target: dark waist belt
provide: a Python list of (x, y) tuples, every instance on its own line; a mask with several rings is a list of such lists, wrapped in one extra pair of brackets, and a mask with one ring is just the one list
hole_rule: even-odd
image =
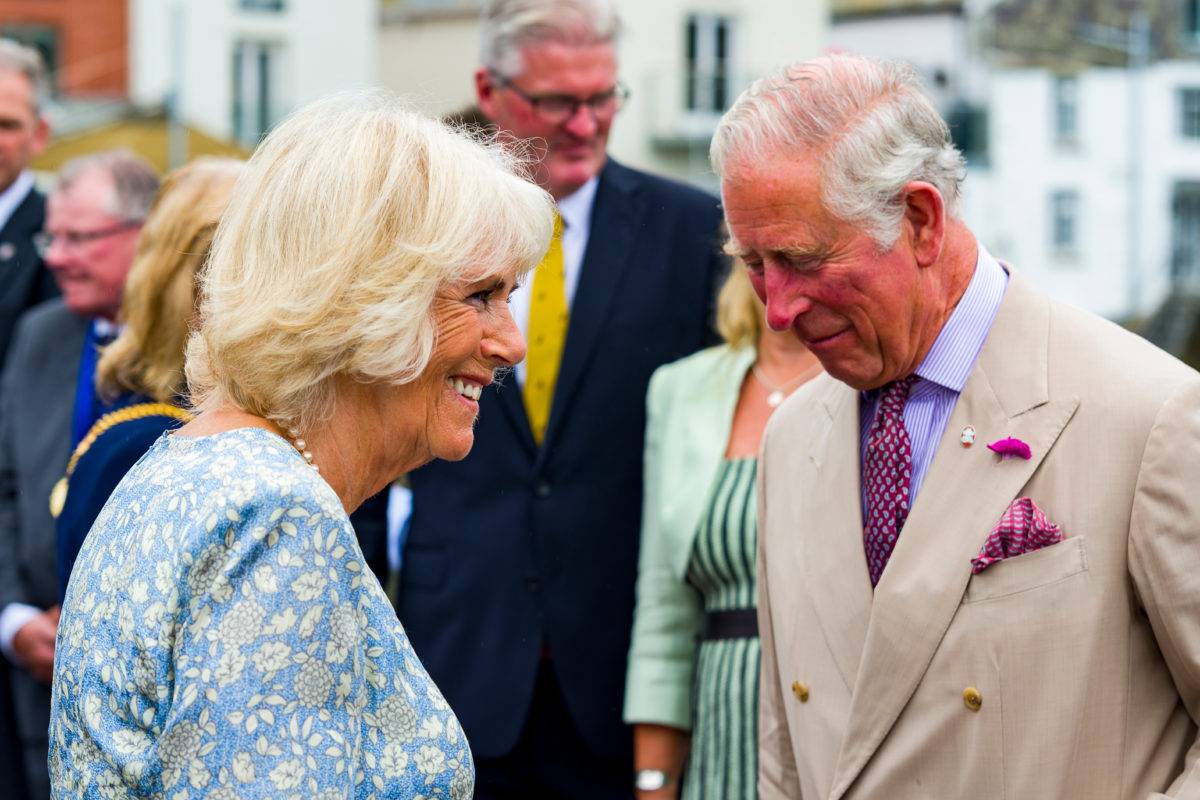
[(709, 612), (705, 615), (703, 634), (703, 640), (713, 640), (747, 638), (758, 638), (758, 630), (757, 612), (754, 607), (721, 611)]

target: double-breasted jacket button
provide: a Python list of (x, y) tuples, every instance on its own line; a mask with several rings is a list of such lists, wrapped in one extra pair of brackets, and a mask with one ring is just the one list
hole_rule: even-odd
[(972, 711), (980, 711), (983, 700), (982, 696), (978, 689), (974, 687), (967, 687), (963, 693), (963, 701), (967, 708)]
[(801, 702), (806, 702), (809, 697), (809, 690), (806, 684), (796, 680), (792, 685), (792, 691), (796, 698)]

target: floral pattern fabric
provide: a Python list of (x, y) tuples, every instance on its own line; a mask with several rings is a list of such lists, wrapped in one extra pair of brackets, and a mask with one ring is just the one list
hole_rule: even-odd
[(201, 437), (164, 436), (130, 472), (100, 514), (76, 561), (59, 624), (53, 691), (49, 762), (54, 798), (257, 799), (471, 798), (475, 767), (458, 721), (420, 663), (379, 583), (366, 567), (350, 523), (335, 493), (285, 440), (256, 428)]

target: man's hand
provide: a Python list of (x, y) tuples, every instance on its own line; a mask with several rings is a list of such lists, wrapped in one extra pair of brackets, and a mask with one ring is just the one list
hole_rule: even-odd
[(13, 640), (13, 649), (22, 660), (26, 670), (38, 680), (49, 685), (52, 679), (56, 632), (61, 608), (56, 605), (42, 612), (18, 630)]

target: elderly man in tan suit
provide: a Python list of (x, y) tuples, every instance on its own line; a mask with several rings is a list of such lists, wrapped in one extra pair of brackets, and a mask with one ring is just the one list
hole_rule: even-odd
[(954, 798), (989, 799), (1200, 797), (1196, 719), (1200, 718), (1200, 375), (1120, 328), (1047, 297), (981, 247), (956, 213), (961, 160), (909, 67), (837, 55), (790, 67), (750, 89), (725, 116), (713, 146), (734, 251), (745, 260), (774, 330), (790, 329), (819, 357), (828, 374), (795, 394), (770, 421), (760, 460), (759, 610), (763, 652), (759, 789), (762, 798)]

